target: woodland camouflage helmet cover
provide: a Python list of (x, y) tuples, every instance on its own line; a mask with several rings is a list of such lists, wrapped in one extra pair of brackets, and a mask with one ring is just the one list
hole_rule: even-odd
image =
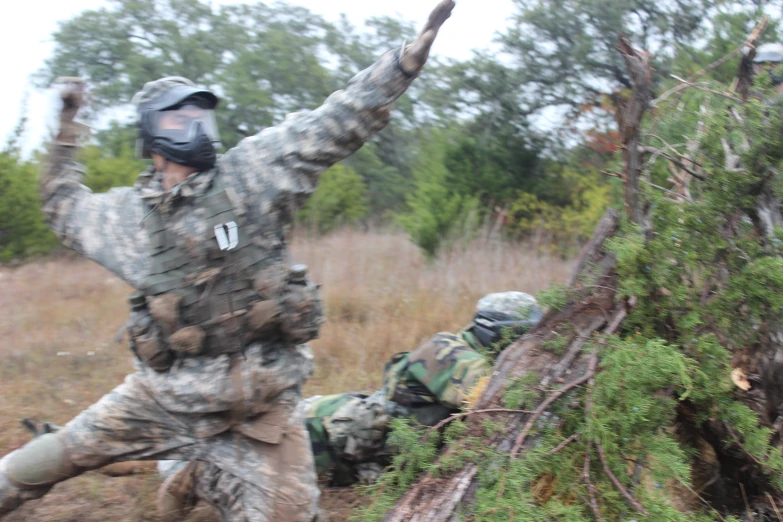
[(170, 161), (202, 170), (207, 170), (214, 165), (217, 155), (216, 149), (220, 144), (214, 113), (218, 100), (214, 94), (206, 90), (200, 89), (191, 81), (182, 77), (166, 77), (145, 84), (141, 91), (136, 94), (131, 102), (137, 107), (139, 135), (139, 152), (141, 157), (149, 158), (153, 152)]

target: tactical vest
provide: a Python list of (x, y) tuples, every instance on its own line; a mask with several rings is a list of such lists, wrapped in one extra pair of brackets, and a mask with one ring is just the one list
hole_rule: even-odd
[[(301, 344), (316, 337), (324, 316), (317, 286), (309, 280), (304, 265), (288, 268), (284, 262), (284, 250), (273, 251), (252, 240), (258, 234), (257, 225), (246, 222), (247, 210), (233, 203), (218, 173), (205, 193), (192, 199), (191, 211), (206, 225), (207, 238), (185, 251), (180, 246), (183, 242), (177, 231), (167, 226), (157, 207), (151, 208), (144, 222), (150, 238), (150, 270), (139, 289), (157, 328), (152, 333), (131, 327), (132, 347), (143, 361), (158, 350), (191, 355), (216, 355), (239, 352), (248, 342), (279, 339), (292, 344)], [(150, 337), (157, 337), (158, 346), (148, 346)], [(171, 359), (156, 353), (157, 360)], [(169, 364), (161, 363), (157, 369), (165, 369)]]

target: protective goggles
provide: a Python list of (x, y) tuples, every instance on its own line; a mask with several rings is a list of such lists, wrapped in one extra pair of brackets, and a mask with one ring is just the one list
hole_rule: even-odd
[(199, 126), (212, 142), (220, 142), (214, 111), (210, 109), (204, 109), (193, 104), (186, 104), (175, 108), (156, 111), (150, 111), (149, 115), (151, 128), (155, 137), (166, 139), (175, 144), (184, 144), (193, 141), (197, 135)]

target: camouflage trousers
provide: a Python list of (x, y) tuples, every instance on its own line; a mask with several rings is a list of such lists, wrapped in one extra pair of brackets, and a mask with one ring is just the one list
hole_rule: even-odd
[[(164, 409), (149, 391), (139, 374), (132, 374), (125, 382), (75, 418), (56, 434), (64, 444), (70, 461), (81, 472), (122, 461), (171, 459), (200, 462), (196, 479), (198, 496), (217, 508), (226, 522), (311, 521), (315, 516), (319, 496), (309, 438), (301, 417), (290, 413), (280, 429), (265, 430), (261, 421), (258, 434), (248, 428), (242, 433), (231, 428), (234, 423), (223, 413), (193, 415)], [(0, 515), (31, 499), (43, 496), (50, 487), (25, 490), (17, 489), (0, 470)], [(298, 391), (290, 390), (283, 394), (285, 403), (296, 404)], [(272, 427), (282, 423), (271, 419)]]

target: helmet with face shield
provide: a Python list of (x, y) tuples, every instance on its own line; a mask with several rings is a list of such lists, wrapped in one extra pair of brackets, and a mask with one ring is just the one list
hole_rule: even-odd
[(220, 142), (214, 112), (219, 99), (211, 92), (197, 88), (190, 80), (178, 77), (168, 77), (148, 83), (134, 98), (138, 113), (139, 143), (140, 155), (145, 158), (150, 158), (153, 152), (170, 161), (202, 170), (206, 170), (214, 166)]
[(477, 304), (477, 310), (470, 328), (477, 341), (486, 348), (501, 348), (518, 338), (539, 322), (543, 315), (535, 297), (522, 292), (500, 292), (484, 296)]

